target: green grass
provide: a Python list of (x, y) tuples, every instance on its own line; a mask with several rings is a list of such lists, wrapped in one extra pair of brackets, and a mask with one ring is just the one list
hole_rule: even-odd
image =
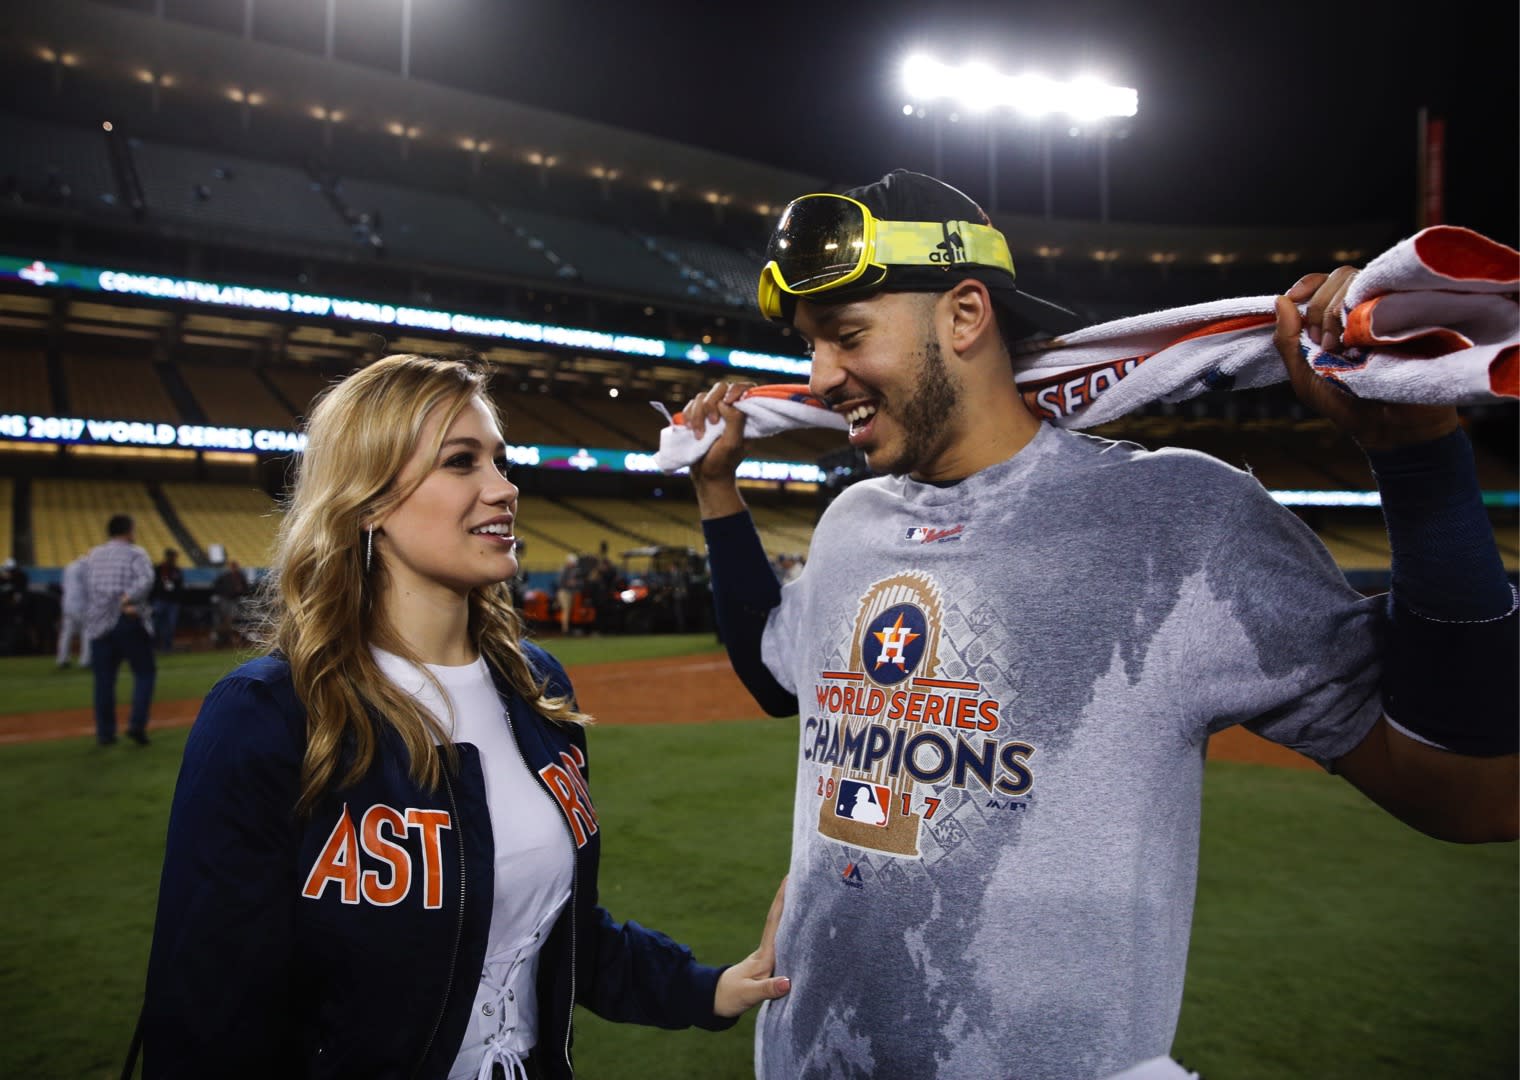
[[(93, 674), (89, 668), (72, 667), (59, 670), (51, 657), (44, 656), (0, 657), (0, 713), (7, 714), (59, 709), (87, 708), (92, 704)], [(158, 657), (154, 697), (162, 702), (202, 697), (208, 688), (250, 654), (227, 651), (176, 653)], [(130, 672), (123, 663), (118, 679), (118, 704), (130, 701)]]
[(1199, 891), (1187, 982), (1175, 1053), (1208, 1079), (1257, 1080), (1292, 1077), (1338, 1080), (1417, 1077), (1514, 1078), (1520, 1071), (1517, 1049), (1517, 914), (1517, 846), (1511, 845), (1458, 846), (1431, 840), (1393, 820), (1343, 782), (1320, 773), (1211, 762), (1207, 771)]
[[(89, 668), (58, 669), (49, 656), (0, 657), (0, 714), (89, 707), (92, 700), (94, 678)], [(545, 638), (538, 642), (567, 666), (583, 664), (684, 655), (722, 648), (711, 634), (629, 636), (625, 637)], [(198, 698), (223, 675), (254, 654), (250, 651), (223, 650), (159, 655), (154, 697), (161, 702)], [(124, 664), (118, 678), (118, 702), (130, 700), (130, 673)]]
[[(1175, 1052), (1209, 1080), (1512, 1078), (1517, 1072), (1517, 849), (1513, 845), (1466, 848), (1429, 841), (1391, 820), (1333, 777), (1215, 761), (1208, 766), (1199, 897), (1185, 999)], [(168, 805), (185, 733), (161, 731), (150, 748), (97, 748), (89, 738), (0, 747), (0, 814), (13, 823), (0, 849), (0, 1028), (0, 1076), (35, 1079), (115, 1076), (140, 999)], [(743, 721), (726, 724), (599, 728), (592, 732), (595, 791), (604, 831), (603, 901), (615, 915), (662, 928), (714, 963), (737, 959), (752, 949), (786, 859), (795, 747), (793, 722)], [(604, 1023), (582, 1011), (577, 1020), (578, 1075), (603, 1080), (724, 1080), (751, 1076), (752, 1018), (730, 1033), (664, 1032)], [(611, 638), (549, 642), (573, 663), (603, 657)], [(747, 794), (742, 816), (730, 809), (734, 778), (742, 776)]]

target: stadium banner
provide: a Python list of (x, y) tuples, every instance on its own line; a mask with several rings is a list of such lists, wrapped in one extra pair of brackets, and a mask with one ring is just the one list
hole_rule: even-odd
[[(303, 452), (307, 435), (298, 431), (95, 418), (48, 416), (0, 413), (0, 441), (136, 448), (172, 449), (277, 454)], [(508, 444), (506, 456), (513, 466), (589, 472), (660, 473), (653, 454), (627, 450), (570, 446)], [(822, 483), (826, 475), (818, 465), (804, 462), (749, 460), (739, 467), (740, 478), (784, 482)]]
[(12, 256), (0, 255), (0, 280), (16, 279), (38, 288), (61, 288), (174, 301), (215, 308), (278, 313), (417, 330), (449, 333), (586, 351), (775, 373), (806, 379), (810, 369), (809, 359), (754, 352), (711, 345), (410, 306), (191, 279)]
[[(46, 416), (0, 413), (0, 441), (136, 448), (178, 449), (273, 454), (303, 452), (306, 435), (296, 431), (108, 419)], [(511, 465), (521, 467), (611, 473), (660, 473), (654, 454), (621, 449), (550, 445), (508, 444), (505, 453)], [(1381, 505), (1378, 491), (1273, 489), (1269, 492), (1278, 503), (1293, 507), (1377, 508)], [(827, 479), (825, 471), (814, 463), (747, 459), (738, 469), (740, 479), (790, 483), (823, 484)], [(1520, 491), (1483, 491), (1483, 505), (1492, 508), (1520, 508)]]

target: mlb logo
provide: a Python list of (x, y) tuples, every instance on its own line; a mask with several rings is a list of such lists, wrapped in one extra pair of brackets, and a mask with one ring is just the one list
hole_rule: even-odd
[(890, 789), (883, 785), (846, 779), (839, 782), (838, 799), (834, 808), (836, 816), (843, 819), (885, 828), (888, 820), (890, 804)]

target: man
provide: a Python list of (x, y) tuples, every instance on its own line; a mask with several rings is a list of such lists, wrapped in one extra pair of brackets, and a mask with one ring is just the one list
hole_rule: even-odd
[(572, 618), (575, 601), (585, 583), (579, 556), (573, 553), (568, 553), (557, 581), (556, 599), (558, 607), (562, 635), (569, 636), (572, 630)]
[(163, 562), (154, 567), (154, 582), (150, 597), (157, 648), (164, 653), (172, 651), (177, 627), (183, 586), (183, 572), (177, 565), (177, 549), (165, 548)]
[(931, 178), (899, 171), (852, 193), (798, 198), (781, 217), (760, 287), (761, 310), (792, 325), (812, 348), (811, 390), (849, 421), (849, 438), (877, 477), (847, 489), (821, 517), (803, 575), (784, 589), (776, 583), (734, 480), (744, 449), (738, 385), (720, 383), (685, 409), (694, 436), (721, 417), (725, 431), (691, 471), (708, 543), (721, 633), (736, 670), (769, 713), (801, 713), (792, 855), (776, 970), (795, 979), (789, 998), (768, 1004), (757, 1025), (757, 1072), (764, 1080), (856, 1076), (1087, 1080), (1168, 1054), (1179, 1012), (1194, 891), (1204, 753), (1209, 734), (1238, 723), (1314, 758), (1403, 820), (1439, 838), (1475, 841), (1515, 838), (1515, 604), (1481, 506), (1469, 452), (1453, 410), (1363, 403), (1324, 386), (1299, 356), (1300, 301), (1313, 337), (1333, 349), (1350, 269), (1305, 278), (1278, 302), (1278, 345), (1298, 391), (1362, 442), (1379, 476), (1394, 549), (1394, 605), (1355, 595), (1310, 533), (1247, 475), (1194, 452), (1144, 450), (1042, 426), (1026, 408), (1014, 381), (1007, 342), (1065, 328), (1061, 311), (1017, 290), (1005, 240), (965, 195)]
[(85, 607), (84, 572), (87, 555), (81, 555), (65, 566), (62, 577), (61, 615), (56, 654), (56, 662), (59, 669), (67, 668), (70, 664), (69, 655), (72, 642), (77, 638), (79, 645), (78, 663), (80, 667), (90, 666), (90, 639), (84, 627)]
[(13, 558), (7, 558), (0, 565), (0, 655), (20, 654), (28, 651), (28, 627), (27, 623), (29, 578)]
[(153, 580), (153, 567), (146, 551), (134, 543), (134, 520), (127, 514), (116, 514), (107, 523), (108, 541), (91, 550), (84, 565), (85, 628), (94, 676), (94, 700), (97, 742), (104, 747), (116, 743), (116, 679), (123, 660), (129, 665), (133, 676), (132, 704), (126, 732), (128, 738), (142, 747), (148, 745), (147, 726), (156, 672), (147, 599)]
[(237, 622), (242, 599), (248, 590), (248, 583), (237, 560), (229, 560), (221, 574), (214, 580), (212, 589), (216, 620), (212, 634), (213, 645), (236, 644), (239, 632)]

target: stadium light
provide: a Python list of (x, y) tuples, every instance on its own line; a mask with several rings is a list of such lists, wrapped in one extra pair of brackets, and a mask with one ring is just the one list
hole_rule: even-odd
[[(1132, 88), (1108, 85), (1094, 76), (1086, 75), (1064, 82), (1033, 73), (1014, 76), (1001, 73), (983, 61), (972, 61), (954, 67), (922, 54), (909, 56), (902, 66), (902, 86), (912, 104), (948, 102), (969, 113), (983, 113), (1003, 108), (1036, 118), (1059, 113), (1087, 122), (1109, 117), (1134, 117), (1138, 111), (1138, 91)], [(905, 106), (904, 115), (911, 115), (914, 110)]]
[[(951, 66), (923, 53), (913, 53), (902, 62), (900, 83), (909, 100), (902, 108), (904, 116), (925, 116), (925, 105), (949, 108), (948, 120), (958, 122), (961, 113), (989, 118), (986, 126), (989, 209), (997, 210), (996, 130), (990, 117), (1002, 110), (1039, 122), (1046, 218), (1053, 217), (1050, 137), (1045, 125), (1046, 117), (1065, 116), (1075, 123), (1070, 134), (1079, 136), (1082, 124), (1099, 125), (1100, 219), (1108, 221), (1107, 131), (1101, 121), (1134, 117), (1138, 112), (1138, 92), (1133, 88), (1115, 86), (1089, 73), (1065, 82), (1032, 72), (1015, 75), (1000, 72), (984, 61), (976, 60)], [(935, 109), (933, 126), (935, 171), (942, 172), (940, 109)]]

